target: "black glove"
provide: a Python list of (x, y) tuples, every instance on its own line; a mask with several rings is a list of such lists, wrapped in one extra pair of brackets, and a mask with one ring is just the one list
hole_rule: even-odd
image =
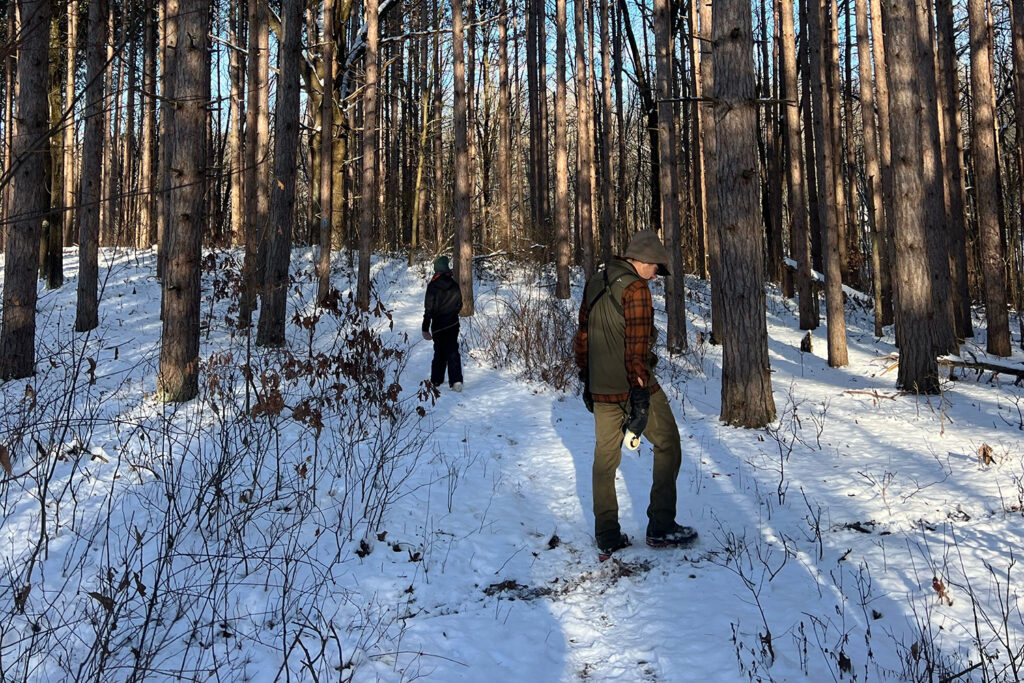
[(624, 428), (625, 431), (633, 435), (638, 439), (646, 428), (648, 419), (650, 402), (650, 393), (648, 389), (642, 386), (631, 387), (629, 394), (630, 408), (630, 412), (628, 420)]
[(579, 373), (579, 378), (583, 387), (581, 396), (586, 407), (589, 413), (594, 413), (594, 404), (592, 396), (590, 392), (589, 379), (589, 371), (583, 368)]

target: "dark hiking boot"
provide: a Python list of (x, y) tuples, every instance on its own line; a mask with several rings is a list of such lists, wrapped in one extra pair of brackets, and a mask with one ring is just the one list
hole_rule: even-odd
[(599, 553), (598, 558), (600, 562), (604, 562), (610, 558), (614, 552), (624, 548), (630, 546), (631, 542), (626, 534), (620, 533), (618, 538), (608, 543), (603, 544), (599, 544)]
[(647, 533), (646, 542), (648, 546), (656, 548), (675, 547), (684, 548), (692, 546), (696, 541), (698, 537), (698, 533), (691, 527), (681, 525), (674, 523), (666, 532), (657, 534)]

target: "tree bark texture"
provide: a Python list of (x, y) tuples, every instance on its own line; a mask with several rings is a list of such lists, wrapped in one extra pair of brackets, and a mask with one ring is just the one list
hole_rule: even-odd
[(38, 257), (41, 224), (49, 209), (49, 196), (46, 190), (44, 151), (48, 128), (49, 36), (51, 11), (49, 0), (19, 0), (22, 39), (17, 68), (18, 87), (16, 108), (17, 128), (12, 140), (11, 158), (13, 169), (11, 180), (11, 200), (6, 247), (3, 300), (3, 321), (0, 330), (0, 379), (7, 380), (27, 377), (34, 374)]
[(974, 165), (976, 202), (984, 296), (987, 324), (987, 352), (999, 356), (1009, 356), (1011, 351), (1003, 252), (1000, 233), (999, 209), (1000, 205), (999, 186), (998, 149), (995, 133), (994, 88), (985, 0), (968, 0), (971, 64), (971, 92), (974, 109), (972, 120), (972, 154)]
[(723, 298), (729, 303), (723, 310), (723, 351), (721, 420), (732, 425), (755, 428), (768, 424), (775, 416), (768, 355), (763, 265), (756, 128), (757, 119), (755, 78), (752, 53), (753, 41), (750, 6), (745, 0), (716, 0), (713, 6), (713, 23), (717, 150), (716, 171)]
[(205, 225), (207, 192), (207, 110), (210, 104), (210, 71), (208, 65), (209, 12), (207, 3), (202, 0), (181, 0), (176, 24), (178, 49), (175, 77), (175, 92), (178, 98), (175, 126), (175, 137), (169, 149), (173, 183), (169, 193), (169, 217), (165, 237), (166, 250), (163, 283), (163, 326), (157, 388), (158, 398), (166, 402), (186, 402), (197, 395), (199, 372), (200, 282), (201, 244)]
[(453, 211), (455, 223), (455, 275), (463, 295), (463, 305), (460, 316), (472, 316), (474, 312), (472, 275), (473, 271), (472, 217), (470, 213), (470, 163), (468, 141), (468, 98), (466, 88), (462, 0), (452, 0), (453, 32), (454, 118), (454, 182)]

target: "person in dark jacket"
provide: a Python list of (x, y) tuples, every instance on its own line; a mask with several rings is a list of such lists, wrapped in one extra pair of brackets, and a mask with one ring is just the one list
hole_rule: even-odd
[(596, 440), (592, 478), (595, 533), (600, 560), (605, 561), (614, 552), (631, 544), (620, 528), (614, 478), (621, 460), (621, 447), (626, 436), (629, 449), (637, 449), (641, 433), (654, 447), (653, 478), (649, 501), (646, 541), (650, 547), (686, 547), (697, 540), (696, 530), (676, 523), (676, 482), (681, 462), (680, 436), (670, 405), (654, 374), (656, 330), (648, 281), (656, 275), (668, 275), (669, 254), (654, 231), (646, 230), (635, 233), (622, 259), (617, 258), (599, 268), (587, 283), (579, 313), (579, 326), (574, 339), (574, 353), (584, 387), (583, 397), (588, 410), (594, 414)]
[(459, 316), (462, 306), (462, 295), (458, 283), (454, 280), (447, 256), (442, 256), (434, 261), (434, 275), (426, 289), (422, 329), (423, 339), (433, 340), (434, 348), (430, 381), (436, 386), (442, 386), (447, 371), (449, 384), (452, 390), (459, 392), (463, 389), (463, 379), (461, 359), (458, 343), (459, 325)]

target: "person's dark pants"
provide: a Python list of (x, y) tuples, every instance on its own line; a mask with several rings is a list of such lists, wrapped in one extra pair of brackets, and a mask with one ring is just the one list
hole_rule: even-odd
[(449, 386), (463, 381), (461, 358), (458, 343), (459, 325), (433, 333), (434, 354), (431, 366), (431, 383), (439, 387), (444, 381), (446, 369), (448, 376)]

